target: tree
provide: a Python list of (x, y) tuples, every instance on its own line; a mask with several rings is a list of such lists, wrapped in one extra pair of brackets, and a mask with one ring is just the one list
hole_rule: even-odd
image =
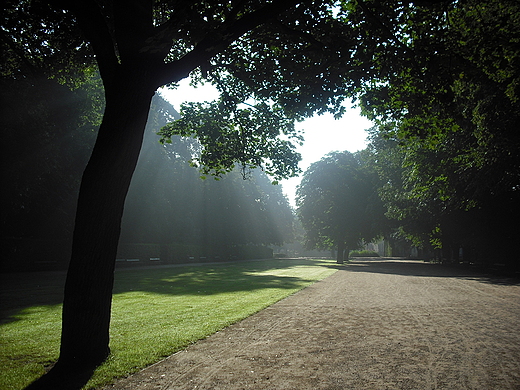
[(445, 141), (436, 143), (434, 148), (427, 142), (417, 140), (409, 141), (393, 137), (387, 132), (378, 129), (373, 133), (370, 145), (368, 147), (370, 163), (379, 175), (381, 184), (379, 192), (386, 208), (386, 215), (395, 221), (398, 235), (410, 240), (417, 248), (425, 250), (424, 256), (430, 257), (433, 252), (438, 259), (445, 261), (457, 261), (459, 257), (459, 248), (463, 249), (464, 260), (474, 262), (488, 262), (500, 255), (504, 263), (515, 266), (507, 246), (497, 246), (498, 242), (514, 241), (516, 234), (514, 228), (504, 222), (506, 218), (515, 220), (519, 213), (519, 208), (515, 205), (519, 198), (515, 191), (494, 193), (490, 191), (485, 195), (481, 188), (469, 192), (471, 188), (488, 186), (484, 175), (479, 176), (479, 171), (460, 173), (460, 158), (456, 136), (445, 137)]
[(121, 238), (126, 243), (159, 243), (163, 245), (179, 244), (197, 247), (197, 254), (202, 256), (228, 258), (233, 247), (248, 245), (258, 245), (281, 244), (291, 234), (293, 217), (290, 207), (279, 186), (274, 186), (265, 173), (258, 169), (245, 172), (239, 167), (220, 177), (200, 179), (201, 172), (188, 163), (200, 155), (200, 144), (191, 138), (173, 137), (171, 143), (159, 144), (156, 133), (161, 124), (151, 120), (156, 117), (163, 118), (156, 106), (163, 105), (165, 112), (174, 112), (172, 107), (167, 108), (168, 104), (155, 96), (139, 161), (126, 199)]
[(70, 258), (70, 248), (77, 194), (82, 173), (91, 152), (102, 115), (103, 103), (101, 82), (95, 73), (83, 75), (81, 85), (70, 87), (60, 84), (57, 80), (27, 73), (22, 79), (7, 75), (0, 75), (0, 104), (2, 111), (0, 126), (2, 133), (0, 176), (4, 185), (1, 192), (0, 235), (4, 252), (1, 267), (5, 269), (17, 269), (34, 264), (35, 260), (55, 261), (65, 267)]
[[(380, 170), (387, 173), (382, 191), (390, 216), (396, 217), (406, 233), (422, 243), (433, 242), (445, 252), (442, 256), (448, 259), (453, 256), (447, 247), (460, 245), (479, 253), (482, 259), (495, 241), (514, 240), (519, 230), (503, 222), (518, 215), (520, 167), (517, 158), (520, 142), (516, 129), (519, 118), (520, 53), (517, 42), (520, 37), (519, 20), (519, 2), (507, 0), (473, 1), (426, 1), (414, 2), (359, 0), (344, 3), (340, 14), (357, 33), (358, 40), (353, 58), (361, 63), (372, 64), (372, 69), (366, 69), (357, 93), (364, 113), (378, 124), (374, 146)], [(511, 254), (501, 250), (502, 257), (511, 258)], [(393, 173), (387, 167), (395, 162)]]
[(369, 163), (379, 176), (380, 184), (378, 191), (385, 207), (387, 217), (395, 222), (396, 232), (399, 236), (403, 236), (417, 247), (429, 249), (437, 246), (440, 217), (449, 206), (450, 196), (449, 184), (446, 176), (447, 166), (441, 162), (443, 151), (421, 147), (421, 143), (408, 144), (406, 148), (401, 145), (398, 139), (384, 136), (383, 129), (372, 129), (371, 142), (367, 149)]
[(376, 186), (362, 162), (360, 153), (354, 154), (347, 152), (335, 152), (326, 156), (319, 161), (312, 164), (305, 173), (297, 191), (297, 213), (306, 232), (306, 243), (309, 248), (332, 249), (334, 246), (337, 250), (337, 262), (341, 264), (344, 260), (344, 253), (348, 255), (349, 249), (357, 249), (363, 241), (368, 242), (375, 238), (383, 233), (383, 226), (377, 223), (377, 219), (382, 216), (382, 212)]
[[(222, 92), (222, 104), (234, 106), (252, 97), (259, 102), (271, 102), (270, 111), (275, 115), (279, 111), (293, 121), (318, 111), (340, 112), (342, 97), (348, 88), (348, 77), (343, 75), (341, 52), (329, 50), (334, 44), (333, 31), (340, 30), (341, 24), (334, 21), (332, 6), (325, 2), (304, 2), (292, 0), (280, 0), (272, 2), (204, 2), (102, 1), (84, 0), (69, 2), (54, 0), (49, 8), (44, 2), (22, 0), (9, 2), (5, 20), (20, 20), (24, 22), (13, 26), (6, 22), (2, 34), (12, 58), (18, 58), (21, 65), (38, 62), (47, 63), (46, 74), (62, 76), (67, 81), (66, 69), (88, 68), (95, 60), (104, 84), (106, 107), (93, 151), (82, 177), (75, 221), (72, 254), (65, 287), (60, 358), (57, 367), (88, 367), (103, 361), (109, 354), (109, 327), (114, 265), (124, 202), (138, 158), (152, 96), (158, 87), (176, 82), (192, 74), (216, 83)], [(240, 162), (256, 166), (266, 160), (257, 158), (267, 151), (261, 150), (254, 159)], [(282, 176), (294, 166), (292, 162), (286, 167), (274, 167), (273, 172)], [(268, 139), (275, 138), (279, 133), (269, 126)], [(229, 168), (224, 157), (215, 167)], [(244, 139), (251, 141), (265, 139), (257, 136)], [(253, 143), (246, 147), (259, 148), (263, 145)], [(209, 137), (211, 143), (219, 138)]]
[[(447, 247), (457, 245), (475, 248), (482, 253), (491, 245), (490, 237), (497, 241), (514, 240), (519, 230), (506, 222), (518, 214), (520, 166), (516, 157), (520, 148), (520, 138), (516, 130), (519, 119), (520, 51), (517, 44), (520, 34), (518, 19), (520, 10), (518, 2), (506, 0), (475, 1), (471, 0), (454, 2), (446, 1), (405, 2), (373, 0), (350, 2), (345, 6), (345, 17), (359, 33), (359, 56), (373, 55), (374, 82), (365, 82), (359, 90), (361, 105), (366, 115), (377, 122), (376, 158), (387, 173), (383, 193), (390, 215), (398, 218), (406, 232), (424, 243), (433, 240), (438, 247), (442, 246), (445, 258), (452, 258)], [(398, 156), (394, 172), (388, 170), (390, 156)], [(397, 172), (403, 175), (396, 180)]]
[(375, 0), (351, 2), (347, 18), (359, 31), (360, 49), (373, 54), (378, 83), (365, 83), (359, 92), (362, 107), (366, 115), (380, 124), (382, 133), (398, 139), (404, 147), (417, 143), (424, 149), (442, 149), (444, 157), (450, 156), (451, 162), (444, 158), (445, 163), (453, 167), (457, 164), (456, 175), (464, 176), (468, 186), (464, 194), (457, 191), (460, 202), (471, 202), (475, 195), (485, 195), (489, 190), (509, 192), (517, 185), (520, 169), (516, 155), (520, 145), (520, 139), (515, 129), (519, 119), (519, 70), (520, 52), (516, 43), (520, 36), (518, 25), (519, 2), (506, 0), (450, 2), (420, 2), (418, 7), (408, 3), (388, 2)]

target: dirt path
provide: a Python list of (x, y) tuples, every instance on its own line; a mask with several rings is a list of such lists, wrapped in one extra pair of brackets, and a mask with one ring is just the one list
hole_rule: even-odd
[(225, 390), (252, 389), (478, 389), (520, 389), (520, 285), (470, 274), (462, 270), (417, 262), (389, 260), (355, 261), (326, 279), (164, 360), (106, 389), (220, 389)]

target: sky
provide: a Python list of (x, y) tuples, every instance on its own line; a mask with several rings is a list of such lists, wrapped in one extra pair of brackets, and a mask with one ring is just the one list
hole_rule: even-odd
[[(354, 152), (364, 149), (367, 144), (366, 140), (367, 134), (365, 130), (370, 128), (372, 124), (368, 119), (361, 117), (357, 108), (348, 108), (346, 113), (340, 120), (335, 120), (332, 115), (323, 115), (310, 118), (296, 125), (297, 129), (304, 129), (304, 145), (297, 147), (297, 151), (303, 156), (299, 165), (303, 173), (313, 163), (332, 151), (347, 151)], [(173, 105), (176, 110), (180, 110), (180, 106), (184, 101), (197, 102), (210, 101), (218, 98), (218, 92), (210, 85), (194, 88), (189, 85), (189, 79), (181, 80), (178, 88), (174, 90), (164, 88), (160, 91), (163, 97)], [(296, 188), (302, 177), (297, 177), (280, 181), (282, 188), (291, 205), (295, 207), (295, 198)]]

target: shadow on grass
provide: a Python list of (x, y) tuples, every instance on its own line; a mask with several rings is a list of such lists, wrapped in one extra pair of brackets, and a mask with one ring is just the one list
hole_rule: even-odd
[(92, 376), (96, 368), (96, 367), (77, 368), (63, 367), (56, 365), (48, 372), (24, 388), (24, 390), (80, 390), (85, 386)]
[[(116, 270), (115, 283), (113, 293), (117, 294), (132, 291), (137, 291), (176, 295), (208, 295), (227, 292), (250, 291), (267, 288), (293, 289), (308, 281), (302, 278), (283, 275), (283, 270), (299, 266), (318, 266), (332, 268), (339, 268), (332, 261), (303, 259), (270, 259), (259, 261), (246, 261), (230, 263), (216, 264), (178, 265), (141, 268), (121, 269)], [(63, 288), (66, 276), (66, 272), (33, 272), (29, 273), (4, 274), (0, 275), (0, 324), (15, 321), (29, 308), (36, 306), (47, 306), (61, 304), (63, 300)]]
[(478, 282), (501, 285), (520, 285), (520, 279), (513, 274), (509, 275), (495, 275), (485, 270), (467, 265), (449, 264), (430, 263), (419, 261), (415, 261), (393, 258), (358, 258), (352, 260), (346, 265), (345, 269), (351, 272), (362, 272), (399, 275), (406, 276), (457, 278), (462, 279), (480, 281)]
[(175, 295), (209, 295), (223, 293), (243, 291), (252, 291), (269, 288), (290, 289), (298, 288), (301, 284), (311, 281), (298, 277), (283, 275), (283, 270), (302, 265), (318, 265), (328, 267), (335, 267), (333, 263), (317, 260), (311, 260), (300, 259), (296, 260), (275, 260), (227, 264), (223, 265), (207, 265), (203, 267), (184, 267), (180, 269), (172, 268), (148, 269), (146, 275), (134, 272), (121, 272), (117, 275), (114, 290), (114, 294), (132, 291), (139, 291)]
[(66, 272), (42, 272), (12, 273), (0, 274), (0, 324), (10, 322), (17, 319), (14, 317), (25, 309), (35, 306), (43, 306), (59, 304), (63, 302), (63, 290)]

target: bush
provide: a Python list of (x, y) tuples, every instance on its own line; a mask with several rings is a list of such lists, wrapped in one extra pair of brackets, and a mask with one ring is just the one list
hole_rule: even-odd
[(379, 255), (378, 253), (374, 251), (364, 250), (353, 250), (355, 251), (350, 251), (349, 256), (350, 257), (379, 257)]

